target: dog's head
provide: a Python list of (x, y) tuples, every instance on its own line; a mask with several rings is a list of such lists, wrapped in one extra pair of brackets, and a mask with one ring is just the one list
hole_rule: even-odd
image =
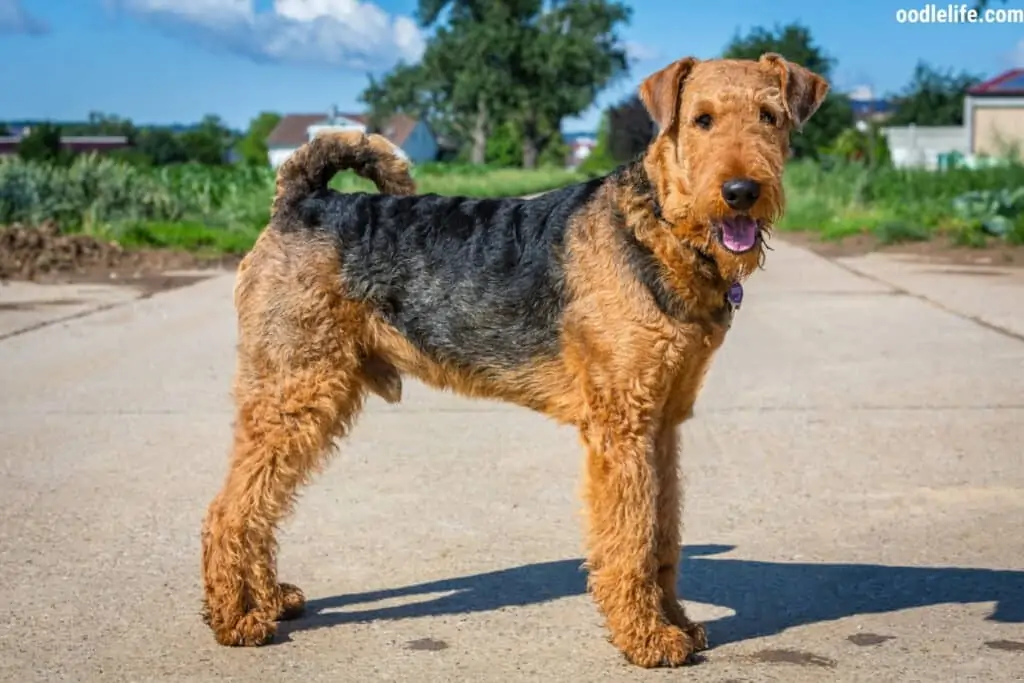
[(783, 167), (789, 154), (789, 136), (816, 112), (830, 88), (825, 78), (772, 52), (756, 60), (698, 60), (688, 56), (649, 76), (640, 86), (640, 97), (659, 130), (645, 160), (664, 216), (672, 225), (678, 239), (714, 258), (724, 278), (743, 280), (758, 266), (763, 250), (763, 236), (783, 214), (785, 201), (782, 184)]

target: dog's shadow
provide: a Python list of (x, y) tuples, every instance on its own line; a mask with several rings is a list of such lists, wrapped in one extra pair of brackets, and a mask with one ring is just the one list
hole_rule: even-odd
[[(683, 551), (680, 592), (685, 600), (729, 608), (735, 614), (708, 623), (711, 646), (776, 634), (788, 628), (863, 614), (873, 614), (941, 604), (995, 602), (995, 609), (986, 619), (999, 622), (1024, 623), (1024, 572), (948, 567), (916, 567), (863, 564), (783, 563), (712, 557), (733, 550), (732, 546), (690, 546)], [(392, 589), (310, 600), (304, 617), (282, 626), (283, 633), (329, 627), (346, 623), (463, 614), (543, 603), (585, 593), (585, 576), (579, 559), (534, 564)], [(357, 604), (431, 596), (421, 601), (373, 609), (350, 609)]]

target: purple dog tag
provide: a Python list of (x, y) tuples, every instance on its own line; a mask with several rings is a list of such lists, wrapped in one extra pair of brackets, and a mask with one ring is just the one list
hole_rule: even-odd
[(742, 303), (743, 295), (743, 289), (741, 284), (737, 282), (732, 284), (729, 288), (727, 294), (727, 299), (732, 306), (738, 309)]

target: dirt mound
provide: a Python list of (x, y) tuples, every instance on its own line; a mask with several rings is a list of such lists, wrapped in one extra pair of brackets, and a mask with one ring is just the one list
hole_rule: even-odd
[(102, 241), (87, 235), (63, 235), (55, 223), (46, 223), (38, 227), (16, 225), (0, 228), (0, 278), (31, 279), (38, 275), (77, 271), (86, 268), (115, 266), (123, 257), (124, 251), (117, 244)]
[(825, 258), (838, 258), (860, 256), (873, 252), (904, 255), (935, 263), (963, 266), (981, 266), (1024, 267), (1024, 245), (1015, 245), (992, 239), (983, 247), (960, 246), (952, 243), (948, 237), (938, 235), (927, 241), (884, 244), (871, 234), (855, 234), (838, 241), (822, 241), (820, 233), (809, 232), (785, 232), (777, 234), (779, 239), (808, 249)]
[(160, 273), (170, 270), (206, 268), (230, 265), (226, 260), (202, 259), (186, 252), (158, 249), (127, 250), (115, 242), (105, 241), (89, 235), (62, 233), (56, 224), (48, 222), (38, 226), (13, 225), (0, 228), (0, 279), (34, 280), (101, 279), (136, 278)]

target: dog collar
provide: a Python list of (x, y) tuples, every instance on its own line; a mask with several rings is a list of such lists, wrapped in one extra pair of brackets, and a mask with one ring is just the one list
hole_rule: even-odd
[(743, 297), (743, 286), (738, 282), (733, 282), (727, 291), (726, 300), (732, 310), (738, 310), (741, 305)]

